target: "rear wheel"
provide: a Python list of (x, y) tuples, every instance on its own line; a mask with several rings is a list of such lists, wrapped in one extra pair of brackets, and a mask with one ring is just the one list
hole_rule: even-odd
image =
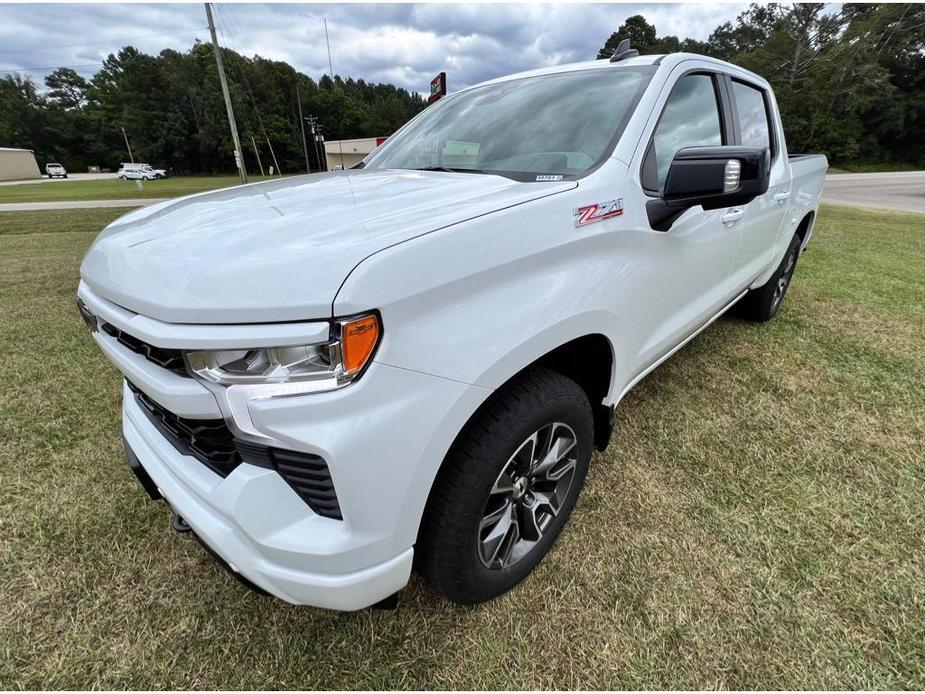
[(502, 594), (524, 579), (549, 551), (568, 518), (583, 485), (591, 455), (593, 430), (591, 406), (583, 390), (573, 381), (555, 372), (536, 368), (503, 387), (470, 422), (449, 453), (428, 503), (417, 548), (418, 567), (431, 584), (447, 599), (460, 603), (480, 603)]
[(766, 284), (750, 291), (736, 306), (735, 312), (741, 317), (751, 321), (762, 322), (768, 321), (776, 315), (782, 303), (793, 276), (799, 256), (802, 241), (798, 235), (794, 235), (786, 252), (780, 264)]

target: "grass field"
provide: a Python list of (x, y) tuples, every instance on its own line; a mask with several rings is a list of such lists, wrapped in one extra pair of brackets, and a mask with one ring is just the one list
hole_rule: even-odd
[[(114, 179), (59, 181), (31, 184), (0, 186), (0, 203), (69, 201), (90, 200), (167, 198), (236, 185), (240, 182), (237, 176), (191, 176), (189, 177), (173, 177), (166, 179), (143, 182), (143, 191), (138, 190), (136, 181)], [(249, 183), (268, 179), (258, 176), (250, 176)]]
[(344, 614), (297, 607), (249, 593), (219, 568), (191, 538), (170, 532), (167, 508), (146, 501), (120, 450), (120, 380), (88, 336), (73, 304), (79, 261), (97, 229), (120, 212), (0, 213), (0, 564), (0, 688), (716, 688), (924, 688), (925, 680), (925, 235), (923, 217), (823, 208), (812, 248), (801, 260), (783, 311), (766, 326), (722, 318), (638, 386), (618, 409), (617, 436), (607, 452), (596, 456), (575, 515), (551, 555), (520, 588), (486, 606), (464, 610), (443, 603), (415, 577), (396, 612)]

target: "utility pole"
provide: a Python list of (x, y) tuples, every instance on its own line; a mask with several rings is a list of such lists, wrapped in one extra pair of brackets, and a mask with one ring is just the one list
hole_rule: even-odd
[(276, 174), (281, 176), (281, 171), (273, 149), (270, 141), (268, 136), (265, 136), (269, 148), (276, 168)]
[(217, 39), (211, 8), (211, 3), (205, 3), (205, 8), (220, 80), (235, 149), (235, 160), (242, 183), (247, 183), (247, 176), (244, 164), (243, 155), (234, 116), (233, 109), (222, 60), (220, 49)]
[(327, 171), (327, 155), (324, 146), (323, 126), (318, 123), (315, 127), (318, 131), (314, 136), (315, 141), (319, 154), (319, 161), (323, 169)]
[(130, 163), (134, 163), (132, 152), (126, 132), (124, 128), (120, 126), (127, 148), (130, 160)]
[(251, 139), (256, 158), (257, 158), (258, 164), (262, 177), (265, 176), (264, 171), (257, 146), (254, 138), (252, 134)]
[(298, 81), (296, 81), (297, 97), (300, 123), (303, 146), (304, 158), (305, 158), (306, 174), (311, 172), (306, 141), (304, 122), (299, 86), (298, 85)]
[(316, 133), (316, 127), (320, 129), (321, 125), (317, 125), (317, 118), (312, 115), (303, 119), (308, 122), (310, 127), (316, 159), (320, 170), (324, 170), (324, 166), (322, 162), (321, 155), (319, 151), (318, 136)]

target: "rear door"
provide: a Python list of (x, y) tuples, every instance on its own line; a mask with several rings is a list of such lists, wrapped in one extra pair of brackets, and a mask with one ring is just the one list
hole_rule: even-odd
[(771, 96), (763, 86), (732, 75), (724, 80), (732, 112), (736, 143), (749, 147), (765, 147), (770, 150), (771, 160), (770, 181), (768, 191), (744, 206), (744, 215), (741, 226), (742, 237), (736, 254), (733, 281), (737, 287), (743, 287), (753, 282), (775, 261), (776, 240), (788, 210), (791, 193), (791, 176), (788, 157), (784, 156), (780, 133), (775, 126), (777, 120), (773, 109)]

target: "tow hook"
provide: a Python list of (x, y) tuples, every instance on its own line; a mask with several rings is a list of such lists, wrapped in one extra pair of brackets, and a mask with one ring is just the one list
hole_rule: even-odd
[(179, 514), (174, 511), (172, 518), (172, 529), (178, 533), (186, 533), (191, 532), (192, 528)]

